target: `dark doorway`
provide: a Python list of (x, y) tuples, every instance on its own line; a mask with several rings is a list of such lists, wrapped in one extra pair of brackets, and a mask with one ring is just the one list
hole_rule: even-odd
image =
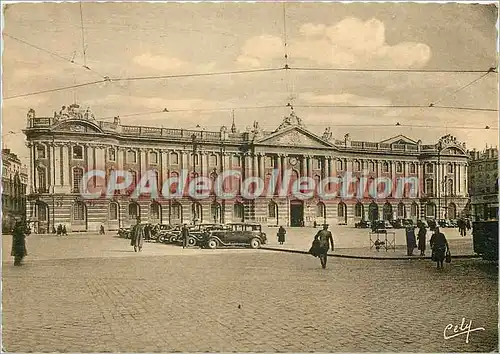
[(378, 206), (377, 204), (372, 202), (369, 207), (369, 220), (373, 222), (379, 219), (379, 213)]
[(290, 226), (293, 227), (299, 227), (304, 226), (304, 206), (302, 201), (291, 201), (290, 204)]

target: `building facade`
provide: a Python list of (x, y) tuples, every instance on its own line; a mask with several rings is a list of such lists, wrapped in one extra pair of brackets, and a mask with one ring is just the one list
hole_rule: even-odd
[(471, 201), (472, 214), (476, 220), (498, 219), (498, 148), (487, 148), (482, 151), (470, 150), (469, 181), (469, 190)]
[(10, 149), (2, 149), (2, 232), (10, 232), (14, 225), (14, 217), (19, 216), (25, 216), (26, 208), (26, 199), (28, 180), (28, 169), (21, 162), (17, 155), (11, 152)]
[[(142, 221), (170, 223), (255, 221), (264, 225), (309, 226), (316, 224), (353, 224), (363, 219), (424, 218), (453, 218), (465, 208), (468, 198), (467, 166), (469, 157), (464, 145), (451, 136), (445, 136), (430, 146), (401, 135), (381, 142), (351, 141), (348, 134), (341, 140), (335, 139), (329, 127), (321, 137), (309, 131), (299, 117), (292, 111), (274, 131), (262, 131), (257, 122), (245, 132), (238, 132), (234, 124), (229, 128), (222, 126), (219, 131), (206, 131), (122, 125), (118, 117), (112, 122), (97, 121), (89, 110), (83, 110), (76, 104), (63, 108), (52, 117), (37, 117), (32, 109), (28, 114), (26, 133), (30, 154), (29, 215), (42, 231), (52, 230), (53, 226), (64, 224), (72, 231), (96, 230), (102, 225), (111, 230), (132, 225), (139, 216)], [(228, 170), (240, 171), (244, 179), (255, 175), (268, 181), (273, 171), (291, 171), (294, 179), (306, 176), (319, 183), (329, 176), (342, 176), (349, 173), (360, 182), (362, 175), (371, 180), (382, 177), (394, 180), (399, 177), (418, 177), (420, 187), (415, 195), (388, 195), (382, 199), (373, 197), (366, 191), (355, 194), (353, 198), (337, 198), (323, 199), (317, 195), (306, 200), (298, 199), (289, 194), (281, 196), (276, 192), (254, 199), (245, 199), (240, 194), (230, 200), (221, 199), (213, 192), (208, 199), (197, 200), (185, 195), (172, 199), (133, 198), (131, 189), (115, 193), (112, 199), (86, 200), (81, 197), (78, 187), (86, 170), (105, 169), (107, 177), (115, 170), (129, 170), (136, 181), (148, 170), (154, 170), (159, 181), (178, 176), (181, 170), (188, 170), (190, 175), (214, 178)], [(280, 174), (278, 185), (283, 181)], [(93, 180), (93, 184), (103, 183)]]

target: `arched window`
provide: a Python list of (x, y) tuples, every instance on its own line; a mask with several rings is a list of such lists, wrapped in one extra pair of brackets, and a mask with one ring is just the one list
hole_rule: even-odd
[(191, 154), (191, 163), (195, 166), (199, 165), (199, 155), (197, 154)]
[(215, 202), (211, 204), (210, 212), (211, 210), (211, 221), (212, 219), (214, 223), (221, 222), (221, 206), (219, 203)]
[(448, 213), (447, 218), (450, 219), (456, 219), (456, 205), (454, 203), (450, 203), (448, 207)]
[(134, 202), (132, 203), (130, 203), (128, 207), (128, 213), (129, 219), (135, 220), (136, 219), (139, 217), (140, 217), (140, 207), (138, 203)]
[(369, 206), (369, 217), (370, 221), (375, 221), (379, 219), (379, 212), (378, 205), (374, 202), (372, 202)]
[(233, 209), (233, 216), (234, 220), (243, 221), (244, 219), (244, 208), (242, 203), (237, 202), (237, 203), (234, 204)]
[(432, 173), (434, 172), (434, 168), (433, 164), (429, 163), (427, 163), (426, 166), (426, 172), (428, 173)]
[(109, 205), (109, 220), (118, 220), (118, 213), (119, 207), (117, 203), (115, 202), (111, 202)]
[(44, 167), (40, 166), (37, 168), (38, 178), (38, 185), (39, 191), (43, 193), (47, 191), (47, 185), (46, 170)]
[(453, 165), (450, 163), (448, 163), (447, 166), (447, 173), (453, 173)]
[(388, 202), (384, 204), (383, 210), (383, 214), (384, 220), (392, 220), (393, 218), (393, 214), (392, 205)]
[(46, 146), (43, 144), (37, 144), (37, 150), (36, 148), (37, 154), (37, 158), (42, 159), (46, 158)]
[(406, 218), (406, 210), (405, 206), (402, 202), (398, 204), (398, 218)]
[(402, 173), (403, 171), (403, 167), (402, 163), (398, 162), (396, 164), (396, 172), (398, 173)]
[(425, 193), (429, 195), (433, 195), (434, 194), (433, 185), (433, 180), (431, 179), (427, 179), (425, 182)]
[(108, 151), (108, 160), (111, 161), (115, 161), (116, 159), (116, 152), (114, 148), (109, 148)]
[(409, 170), (411, 174), (415, 174), (416, 172), (416, 167), (415, 162), (414, 164), (413, 162), (409, 164)]
[(446, 184), (446, 188), (445, 195), (452, 195), (454, 192), (453, 188), (454, 186), (453, 180), (451, 179), (449, 179)]
[(277, 205), (274, 201), (270, 201), (268, 205), (268, 217), (271, 218), (276, 218), (277, 216)]
[(316, 206), (316, 217), (318, 218), (322, 218), (326, 217), (326, 207), (324, 203), (322, 202), (318, 202)]
[(192, 210), (193, 221), (203, 222), (203, 220), (202, 205), (198, 202), (194, 202), (196, 203), (193, 203), (191, 208)]
[(137, 156), (136, 151), (129, 150), (128, 152), (127, 150), (127, 163), (136, 163), (137, 161)]
[(426, 217), (435, 217), (436, 208), (435, 204), (431, 202), (426, 204)]
[(151, 151), (149, 154), (149, 163), (154, 164), (158, 164), (158, 153), (155, 151)]
[(176, 202), (174, 202), (171, 206), (171, 218), (176, 219), (181, 219), (182, 213), (182, 207), (180, 203)]
[(345, 217), (346, 213), (346, 205), (342, 202), (341, 201), (338, 205), (337, 212), (337, 216), (340, 217)]
[(79, 160), (83, 159), (83, 147), (79, 145), (76, 145), (72, 147), (72, 159), (77, 159)]
[(415, 202), (413, 202), (411, 206), (411, 216), (412, 218), (416, 218), (418, 215), (418, 204)]
[(358, 172), (359, 171), (361, 170), (361, 165), (359, 161), (355, 160), (353, 163), (354, 171)]
[(364, 207), (362, 203), (358, 202), (355, 206), (355, 217), (361, 218), (362, 216), (363, 218), (363, 211)]
[(369, 170), (370, 172), (374, 172), (375, 170), (375, 163), (372, 161), (370, 161), (369, 164)]
[(382, 170), (384, 173), (388, 173), (389, 171), (389, 163), (387, 162), (383, 162), (382, 165)]
[(150, 219), (157, 220), (161, 219), (160, 218), (161, 212), (161, 205), (157, 202), (152, 202), (150, 206)]
[(179, 164), (179, 157), (177, 153), (176, 152), (172, 152), (171, 154), (170, 152), (170, 164), (175, 165)]
[[(241, 160), (240, 156), (237, 155), (233, 155), (232, 160), (232, 166), (235, 167), (241, 167)], [(268, 166), (267, 166), (265, 167), (270, 167)]]
[(72, 218), (75, 221), (84, 221), (85, 219), (85, 205), (80, 201), (73, 203)]
[(337, 169), (338, 171), (342, 171), (344, 170), (343, 161), (341, 160), (337, 160)]
[(76, 168), (73, 168), (73, 174), (72, 178), (73, 184), (73, 192), (79, 192), (81, 188), (82, 184), (83, 176), (83, 169), (78, 167), (74, 167)]
[(209, 157), (209, 166), (217, 166), (217, 160), (218, 160), (216, 155), (215, 154), (211, 154)]

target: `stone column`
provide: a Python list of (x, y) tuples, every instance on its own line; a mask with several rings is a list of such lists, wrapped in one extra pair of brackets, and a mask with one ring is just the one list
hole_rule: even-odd
[(69, 174), (70, 170), (69, 151), (70, 149), (71, 148), (69, 144), (65, 144), (62, 146), (63, 154), (63, 159), (62, 164), (63, 176), (62, 183), (66, 190), (67, 190), (71, 187), (70, 178)]
[(301, 168), (300, 175), (301, 177), (305, 177), (307, 174), (307, 156), (305, 155), (303, 155), (301, 159)]
[(61, 145), (57, 144), (54, 144), (54, 160), (55, 168), (54, 175), (55, 173), (54, 180), (54, 186), (57, 187), (62, 185), (61, 176), (62, 173), (61, 168)]
[(464, 166), (463, 172), (464, 190), (464, 194), (467, 195), (468, 195), (468, 171), (466, 166)]
[(200, 157), (201, 165), (201, 175), (204, 176), (209, 176), (209, 154), (206, 152), (200, 152), (199, 159)]
[(265, 164), (264, 166), (265, 158), (265, 154), (260, 153), (258, 157), (259, 159), (259, 177), (264, 178), (265, 176)]
[(34, 172), (36, 168), (35, 165), (35, 161), (33, 151), (33, 144), (29, 143), (28, 142), (27, 146), (29, 149), (30, 154), (29, 171), (29, 182), (28, 180), (29, 185), (29, 189), (30, 193), (33, 193), (34, 191)]
[(328, 173), (327, 177), (331, 177), (332, 175), (332, 159), (331, 157), (327, 157), (327, 173)]
[[(95, 156), (94, 165), (96, 170), (105, 170), (106, 162), (106, 147), (101, 145), (94, 147), (95, 151)], [(98, 181), (96, 187), (104, 187), (105, 180), (98, 179)]]
[(140, 181), (145, 174), (147, 170), (147, 160), (148, 150), (146, 149), (142, 149), (141, 147), (138, 152), (139, 162), (139, 167), (138, 182)]
[(168, 152), (165, 150), (160, 150), (159, 154), (160, 164), (160, 180), (158, 188), (161, 190), (163, 182), (168, 178), (168, 155), (167, 157)]
[(308, 155), (307, 158), (307, 177), (312, 177), (313, 172), (312, 169), (312, 156)]
[(280, 154), (278, 154), (276, 158), (277, 158), (277, 166), (278, 174), (277, 183), (280, 184), (282, 180), (283, 169), (282, 164), (282, 155)]
[[(87, 159), (87, 162), (86, 171), (90, 171), (95, 169), (95, 159), (94, 157), (95, 149), (93, 146), (87, 145), (85, 147)], [(89, 186), (95, 187), (95, 178), (94, 178), (89, 181)]]
[(257, 175), (258, 177), (258, 155), (255, 153), (253, 153), (251, 159), (252, 157), (252, 176), (256, 177)]

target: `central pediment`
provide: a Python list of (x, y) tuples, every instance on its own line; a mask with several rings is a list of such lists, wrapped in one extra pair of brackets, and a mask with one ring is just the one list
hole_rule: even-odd
[(319, 148), (332, 147), (332, 144), (324, 140), (312, 133), (300, 127), (294, 126), (287, 129), (282, 130), (278, 131), (255, 142), (255, 144), (259, 145), (284, 146), (296, 147), (313, 148)]
[(84, 133), (102, 133), (102, 131), (99, 126), (98, 126), (92, 122), (87, 121), (83, 120), (75, 120), (67, 119), (69, 120), (64, 120), (55, 125), (51, 130), (58, 131), (64, 131)]

